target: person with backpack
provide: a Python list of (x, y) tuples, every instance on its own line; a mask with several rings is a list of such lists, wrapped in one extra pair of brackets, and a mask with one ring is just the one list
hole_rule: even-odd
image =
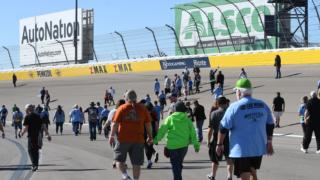
[(216, 79), (215, 81), (215, 75), (219, 68), (219, 67), (215, 70), (211, 69), (209, 75), (209, 77), (211, 90), (212, 93), (215, 88)]
[(8, 111), (5, 105), (2, 105), (2, 107), (0, 111), (0, 119), (2, 123), (2, 124), (5, 128), (6, 124), (6, 120), (8, 113)]
[(95, 141), (96, 139), (96, 132), (97, 124), (99, 120), (99, 115), (97, 114), (99, 114), (98, 110), (95, 106), (95, 104), (96, 103), (92, 102), (90, 103), (90, 107), (85, 110), (84, 113), (88, 113), (89, 130), (90, 135), (90, 139), (91, 141)]
[(65, 114), (63, 110), (62, 111), (62, 106), (60, 105), (58, 105), (57, 110), (55, 113), (53, 120), (54, 123), (55, 121), (56, 127), (56, 134), (58, 134), (60, 128), (60, 133), (62, 136), (63, 130), (63, 125), (65, 121)]
[[(14, 113), (13, 114), (13, 118), (12, 116), (13, 121), (12, 123), (15, 129), (15, 138), (17, 139), (19, 133), (19, 138), (21, 137), (20, 134), (22, 130), (22, 124), (23, 116), (24, 116), (22, 112), (21, 112), (18, 107)], [(18, 134), (18, 130), (19, 128), (19, 132)]]

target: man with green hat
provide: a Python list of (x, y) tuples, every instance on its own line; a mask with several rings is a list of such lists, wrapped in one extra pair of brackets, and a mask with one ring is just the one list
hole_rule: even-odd
[(262, 156), (266, 154), (271, 155), (273, 154), (272, 138), (273, 134), (274, 124), (273, 118), (269, 107), (261, 100), (256, 99), (252, 97), (252, 87), (251, 83), (248, 79), (244, 78), (237, 81), (235, 89), (238, 101), (231, 104), (227, 110), (222, 120), (221, 120), (216, 149), (218, 155), (222, 154), (224, 150), (223, 143), (227, 132), (229, 131), (229, 139), (230, 143), (229, 148), (230, 152), (229, 157), (234, 161), (234, 173), (237, 177), (243, 179), (241, 180), (257, 179), (257, 175), (256, 170), (260, 168)]

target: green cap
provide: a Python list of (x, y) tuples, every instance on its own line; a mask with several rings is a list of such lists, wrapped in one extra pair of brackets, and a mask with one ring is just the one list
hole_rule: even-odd
[(235, 89), (251, 89), (252, 87), (250, 80), (245, 78), (240, 78), (242, 79), (239, 79), (236, 83)]

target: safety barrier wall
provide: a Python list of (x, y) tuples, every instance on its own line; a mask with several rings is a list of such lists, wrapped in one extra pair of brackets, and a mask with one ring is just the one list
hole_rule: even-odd
[(207, 55), (171, 57), (168, 57), (156, 59), (146, 59), (134, 61), (120, 61), (116, 62), (74, 65), (70, 65), (47, 67), (29, 68), (16, 70), (0, 71), (0, 80), (11, 80), (13, 72), (16, 74), (19, 80), (34, 79), (52, 77), (69, 77), (86, 76), (98, 74), (132, 73), (140, 72), (168, 70), (180, 69), (184, 69), (185, 67), (192, 68), (196, 66), (203, 68), (216, 67), (218, 66), (223, 67), (236, 67), (259, 66), (272, 66), (276, 55), (280, 55), (283, 64), (320, 64), (320, 48), (309, 48), (305, 49), (286, 49), (262, 51), (255, 51), (231, 53), (227, 53)]

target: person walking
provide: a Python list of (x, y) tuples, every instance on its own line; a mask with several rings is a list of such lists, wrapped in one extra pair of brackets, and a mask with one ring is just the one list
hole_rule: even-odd
[(312, 137), (313, 132), (314, 132), (316, 140), (316, 153), (320, 155), (320, 110), (319, 112), (320, 106), (320, 91), (318, 91), (318, 96), (315, 91), (313, 91), (309, 94), (311, 95), (311, 99), (307, 102), (305, 115), (305, 119), (306, 131), (303, 141), (301, 149), (302, 152), (307, 153)]
[(100, 121), (99, 123), (101, 124), (101, 128), (100, 132), (101, 131), (103, 130), (104, 132), (104, 136), (107, 137), (108, 133), (108, 131), (107, 130), (103, 128), (103, 126), (106, 122), (108, 118), (108, 116), (110, 112), (108, 109), (108, 107), (105, 103), (104, 107), (99, 116), (100, 116)]
[(46, 106), (44, 109), (43, 107), (43, 110), (40, 115), (41, 120), (42, 120), (45, 125), (47, 129), (49, 129), (50, 121), (50, 119), (48, 109)]
[(79, 134), (83, 133), (82, 132), (82, 127), (85, 122), (85, 117), (82, 107), (79, 107), (80, 113), (80, 121)]
[(224, 89), (224, 82), (225, 78), (223, 74), (222, 75), (222, 71), (219, 71), (217, 75), (217, 79), (216, 77), (217, 81), (217, 85), (219, 83), (220, 84), (222, 89)]
[(272, 109), (273, 109), (274, 116), (276, 120), (276, 127), (279, 128), (280, 128), (280, 119), (283, 114), (283, 113), (285, 110), (285, 102), (283, 98), (281, 97), (280, 92), (277, 92), (277, 97), (274, 98), (273, 103)]
[(160, 84), (157, 78), (156, 77), (154, 84), (154, 92), (157, 97), (159, 96), (160, 90)]
[(32, 169), (30, 170), (34, 171), (38, 170), (39, 160), (39, 151), (42, 147), (42, 131), (44, 131), (47, 137), (48, 141), (51, 141), (51, 137), (47, 128), (46, 127), (45, 122), (41, 119), (39, 115), (34, 112), (34, 106), (28, 103), (25, 107), (26, 111), (26, 115), (23, 123), (24, 127), (20, 134), (21, 138), (26, 133), (28, 133), (28, 151), (32, 165)]
[(248, 79), (248, 77), (246, 72), (243, 67), (242, 69), (241, 67), (241, 72), (239, 76), (239, 79), (244, 78)]
[(186, 112), (189, 119), (193, 122), (194, 122), (194, 118), (193, 111), (191, 108), (191, 104), (188, 100), (185, 104), (186, 108)]
[(212, 91), (213, 96), (214, 100), (216, 100), (221, 96), (223, 96), (223, 89), (221, 84), (219, 82), (218, 85), (214, 90), (215, 91)]
[(0, 121), (1, 121), (3, 126), (5, 127), (6, 125), (6, 120), (8, 113), (8, 111), (5, 105), (2, 105), (2, 108), (0, 110)]
[(178, 90), (178, 97), (181, 97), (182, 95), (182, 91), (183, 83), (180, 77), (181, 76), (177, 76), (176, 83), (175, 85)]
[[(218, 171), (219, 161), (223, 160), (222, 159), (222, 156), (218, 156), (216, 152), (217, 141), (218, 139), (218, 135), (220, 123), (228, 107), (227, 100), (225, 97), (220, 97), (217, 99), (218, 109), (214, 111), (210, 114), (209, 128), (208, 133), (208, 138), (209, 156), (212, 163), (212, 167), (211, 174), (208, 174), (207, 176), (209, 180), (215, 180), (217, 169)], [(233, 166), (232, 160), (229, 157), (229, 139), (230, 138), (225, 138), (223, 143), (224, 147), (225, 150), (223, 154), (226, 160), (227, 164), (227, 178), (228, 180), (232, 180), (232, 176)], [(227, 131), (226, 136), (228, 137), (229, 133)]]
[(63, 110), (61, 105), (59, 105), (58, 104), (57, 109), (54, 116), (53, 121), (56, 125), (56, 134), (58, 134), (59, 130), (61, 135), (62, 135), (63, 131), (63, 127), (65, 120), (65, 114)]
[(36, 112), (39, 116), (43, 110), (43, 108), (39, 103), (35, 109), (35, 114)]
[(182, 176), (183, 162), (188, 150), (188, 147), (190, 143), (194, 145), (195, 152), (199, 152), (200, 148), (200, 144), (197, 138), (195, 129), (193, 124), (190, 118), (189, 119), (186, 112), (186, 108), (182, 100), (176, 103), (175, 109), (176, 107), (175, 112), (165, 119), (164, 123), (160, 127), (157, 134), (153, 142), (157, 145), (166, 135), (166, 144), (164, 152), (167, 157), (170, 158), (170, 162), (172, 167), (173, 177), (174, 180), (182, 180)]
[(195, 107), (194, 106), (193, 113), (194, 117), (195, 117), (197, 133), (199, 142), (202, 142), (203, 138), (203, 134), (202, 129), (205, 119), (206, 119), (205, 110), (203, 106), (199, 104), (199, 103), (196, 99), (193, 103)]
[(298, 113), (300, 122), (302, 128), (303, 134), (303, 136), (305, 136), (306, 130), (305, 120), (304, 118), (306, 109), (306, 105), (308, 101), (308, 97), (307, 96), (303, 96), (305, 97), (302, 97), (301, 101), (302, 101), (300, 106), (299, 107)]
[(13, 73), (12, 78), (12, 80), (14, 88), (16, 87), (17, 77), (15, 73)]
[(41, 103), (44, 104), (44, 99), (46, 94), (46, 90), (44, 86), (40, 91), (40, 95)]
[(189, 75), (188, 84), (188, 94), (191, 95), (193, 94), (193, 82), (190, 76)]
[[(152, 161), (152, 156), (155, 155), (155, 163), (159, 162), (158, 161), (159, 156), (155, 149), (154, 150), (153, 144), (149, 144), (147, 140), (148, 140), (147, 132), (146, 129), (144, 134), (145, 142), (145, 152), (147, 159), (147, 169), (151, 169), (153, 164)], [(154, 138), (155, 137), (158, 130), (159, 124), (159, 120), (155, 111), (154, 112), (154, 107), (151, 102), (146, 102), (145, 105), (150, 115), (151, 119), (152, 138)]]
[(276, 67), (276, 75), (275, 79), (280, 79), (281, 77), (281, 59), (280, 55), (276, 55), (275, 60), (274, 66)]
[(194, 79), (195, 89), (196, 87), (196, 93), (200, 93), (200, 89), (201, 79), (200, 73), (196, 73)]
[(49, 109), (50, 111), (50, 106), (49, 105), (51, 101), (51, 97), (48, 90), (46, 90), (45, 97), (45, 107)]
[(158, 98), (159, 100), (160, 105), (161, 109), (161, 119), (163, 119), (164, 109), (164, 108), (167, 104), (166, 97), (166, 95), (163, 90), (162, 90)]
[(165, 78), (164, 83), (165, 90), (165, 94), (167, 94), (171, 92), (171, 80), (167, 75), (163, 78)]
[(99, 114), (98, 110), (95, 106), (95, 104), (96, 103), (92, 102), (90, 103), (90, 107), (85, 110), (84, 113), (88, 113), (89, 130), (90, 135), (90, 139), (91, 141), (95, 141), (96, 139), (96, 132), (97, 124), (99, 120), (99, 115), (97, 114)]
[(225, 149), (223, 144), (227, 133), (229, 130), (229, 148), (230, 152), (229, 157), (234, 161), (234, 175), (243, 180), (257, 180), (257, 169), (259, 169), (261, 165), (263, 155), (267, 154), (272, 156), (273, 152), (272, 138), (273, 136), (274, 123), (271, 111), (264, 101), (252, 97), (252, 87), (251, 82), (247, 79), (243, 78), (243, 79), (238, 80), (235, 87), (236, 95), (238, 101), (231, 104), (225, 113), (223, 119), (221, 120), (217, 143), (216, 151), (218, 156), (221, 156)]
[(0, 130), (2, 133), (2, 137), (4, 140), (5, 136), (5, 133), (3, 125), (1, 121), (0, 122)]
[(101, 107), (100, 102), (97, 102), (98, 116), (98, 120), (97, 124), (98, 134), (101, 134), (102, 132), (102, 119), (101, 114), (104, 109), (105, 108)]
[(70, 121), (72, 124), (72, 129), (74, 133), (75, 137), (76, 135), (77, 137), (80, 132), (80, 123), (82, 119), (81, 118), (81, 112), (78, 105), (76, 104), (70, 112), (69, 114), (70, 120)]
[(215, 75), (219, 68), (218, 66), (218, 68), (214, 70), (212, 69), (210, 70), (209, 77), (210, 83), (211, 91), (212, 93), (215, 88), (216, 79), (215, 81)]
[(132, 178), (127, 174), (127, 169), (125, 165), (127, 154), (129, 154), (131, 160), (133, 172), (133, 179), (138, 180), (140, 176), (140, 168), (143, 164), (144, 160), (144, 133), (146, 128), (147, 138), (147, 143), (152, 144), (153, 142), (151, 126), (151, 118), (149, 112), (143, 104), (137, 103), (137, 95), (135, 91), (129, 90), (126, 94), (126, 104), (122, 105), (117, 109), (113, 119), (113, 124), (111, 130), (111, 134), (109, 137), (109, 142), (112, 147), (116, 143), (115, 136), (117, 131), (117, 143), (114, 148), (115, 160), (122, 175), (122, 180), (129, 180)]
[(170, 115), (175, 112), (175, 105), (178, 99), (177, 98), (177, 94), (172, 93), (169, 97), (170, 103), (168, 111), (169, 116)]
[[(14, 113), (13, 114), (13, 118), (12, 116), (13, 123), (12, 121), (15, 131), (15, 137), (17, 140), (18, 135), (20, 139), (20, 134), (22, 130), (22, 121), (24, 116), (22, 112), (21, 112), (19, 108), (18, 107)], [(19, 133), (18, 131), (19, 128)]]

